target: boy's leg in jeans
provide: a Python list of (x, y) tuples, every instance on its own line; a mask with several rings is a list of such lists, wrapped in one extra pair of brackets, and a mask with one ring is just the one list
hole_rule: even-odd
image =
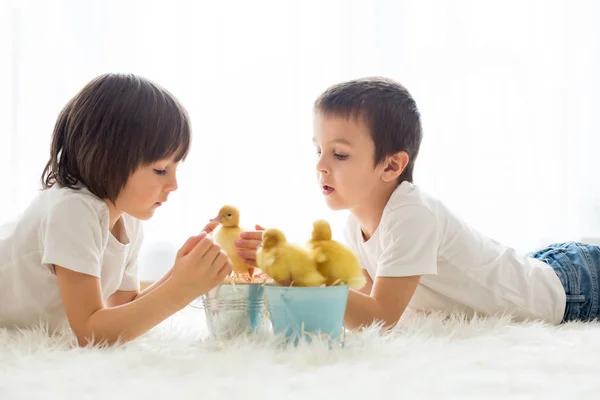
[(592, 245), (574, 242), (569, 242), (558, 244), (554, 244), (530, 254), (529, 256), (540, 260), (548, 264), (555, 270), (565, 289), (567, 301), (563, 322), (576, 320), (585, 321), (591, 321), (599, 318), (600, 292), (599, 286), (600, 266), (600, 247)]

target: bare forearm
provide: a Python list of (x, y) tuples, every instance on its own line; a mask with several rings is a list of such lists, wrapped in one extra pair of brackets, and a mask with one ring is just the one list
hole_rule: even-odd
[(384, 328), (391, 328), (399, 321), (415, 292), (420, 280), (420, 276), (416, 275), (414, 276), (398, 277), (376, 277), (369, 295), (352, 290), (350, 290), (345, 317), (345, 322), (348, 327), (353, 329), (363, 326), (370, 325), (375, 322), (382, 322)]
[(347, 328), (354, 329), (371, 325), (375, 322), (382, 323), (384, 327), (391, 327), (400, 319), (391, 317), (385, 313), (383, 308), (376, 299), (363, 293), (351, 289), (349, 293), (346, 311), (344, 320)]
[(172, 273), (172, 269), (171, 269), (160, 279), (157, 281), (153, 283), (142, 291), (136, 296), (134, 300), (141, 299), (139, 298), (143, 297), (157, 289), (159, 287), (169, 279)]
[(98, 343), (102, 342), (112, 344), (119, 340), (129, 341), (145, 333), (171, 315), (185, 307), (186, 302), (175, 298), (167, 285), (163, 284), (147, 295), (131, 302), (120, 306), (100, 309), (90, 316), (85, 327), (85, 332), (77, 334), (80, 345), (85, 345), (91, 341)]

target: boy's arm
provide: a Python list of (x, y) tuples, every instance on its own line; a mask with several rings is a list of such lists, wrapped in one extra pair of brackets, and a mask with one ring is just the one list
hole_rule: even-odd
[(109, 297), (107, 304), (110, 307), (114, 307), (126, 304), (130, 302), (140, 298), (148, 294), (153, 291), (158, 287), (165, 283), (171, 275), (172, 270), (169, 270), (160, 280), (156, 281), (149, 286), (141, 292), (139, 290), (129, 291), (119, 290)]
[(211, 240), (201, 234), (188, 240), (179, 251), (170, 278), (151, 292), (144, 296), (126, 304), (114, 307), (106, 307), (103, 300), (100, 281), (98, 277), (68, 269), (54, 264), (59, 290), (69, 323), (80, 345), (104, 343), (112, 344), (121, 340), (126, 341), (133, 339), (145, 333), (171, 315), (185, 307), (191, 300), (219, 284), (231, 271), (231, 264), (225, 253)]
[(345, 316), (345, 324), (347, 328), (353, 329), (370, 325), (375, 322), (382, 322), (384, 327), (393, 327), (399, 320), (409, 303), (416, 289), (421, 276), (410, 276), (408, 277), (377, 277), (373, 285), (371, 296), (354, 290), (350, 290)]
[[(162, 278), (152, 284), (142, 291), (122, 291), (120, 290), (116, 292), (108, 299), (107, 304), (108, 306), (113, 307), (126, 304), (134, 300), (136, 300), (150, 293), (159, 287), (167, 281), (170, 277), (172, 273), (172, 267)], [(216, 221), (211, 221), (203, 228), (202, 232), (211, 233), (220, 223)]]
[(126, 304), (136, 299), (136, 297), (141, 293), (138, 291), (125, 291), (119, 290), (112, 294), (107, 301), (107, 306), (111, 307), (115, 307), (121, 305)]
[(362, 273), (366, 281), (365, 285), (360, 289), (357, 291), (370, 297), (372, 289), (373, 285), (373, 281), (367, 271), (363, 269)]
[[(148, 294), (152, 292), (165, 283), (171, 277), (172, 273), (172, 267), (162, 278), (157, 281), (156, 281), (142, 291), (141, 292), (137, 291), (133, 292), (136, 295), (132, 297), (130, 301), (136, 300), (147, 295)], [(132, 293), (130, 292), (123, 292), (126, 293)], [(115, 293), (116, 294), (120, 292)], [(120, 303), (123, 304), (125, 303)]]
[(398, 322), (413, 296), (422, 275), (432, 275), (437, 274), (437, 256), (443, 232), (435, 213), (426, 207), (410, 205), (399, 207), (387, 215), (385, 220), (380, 221), (381, 228), (380, 235), (382, 250), (377, 259), (377, 276), (374, 281), (370, 296), (352, 290), (349, 295), (345, 320), (346, 325), (350, 328), (354, 328), (369, 325), (375, 322), (382, 322), (384, 327), (392, 327)]
[(186, 306), (186, 302), (174, 293), (168, 285), (162, 285), (154, 291), (146, 296), (123, 305), (107, 308), (102, 299), (100, 281), (97, 277), (76, 272), (59, 266), (55, 266), (56, 273), (63, 302), (70, 325), (77, 338), (79, 345), (85, 346), (89, 343), (105, 342), (111, 344), (121, 340), (130, 340), (148, 331), (168, 317)]
[(126, 304), (130, 302), (140, 298), (150, 293), (163, 284), (170, 278), (172, 270), (170, 270), (159, 280), (154, 282), (149, 286), (142, 291), (137, 290), (131, 291), (127, 291), (119, 290), (109, 297), (107, 304), (109, 307), (113, 307)]

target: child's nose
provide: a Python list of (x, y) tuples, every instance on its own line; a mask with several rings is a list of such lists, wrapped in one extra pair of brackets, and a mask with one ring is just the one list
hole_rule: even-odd
[(318, 162), (317, 163), (317, 171), (320, 173), (324, 174), (328, 174), (329, 172), (329, 168), (324, 162), (323, 158), (320, 158)]
[(178, 189), (178, 183), (176, 178), (174, 178), (170, 180), (165, 189), (166, 192), (170, 192), (174, 191)]

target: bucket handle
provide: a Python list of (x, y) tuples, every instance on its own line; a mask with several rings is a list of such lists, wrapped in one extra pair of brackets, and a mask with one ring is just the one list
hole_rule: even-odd
[[(194, 300), (188, 304), (189, 307), (197, 309), (204, 309), (204, 307), (203, 302), (199, 301), (197, 300), (199, 299), (196, 299)], [(218, 296), (222, 286), (220, 285), (218, 285), (216, 289), (215, 296)], [(232, 282), (232, 286), (234, 287), (235, 290), (235, 286)], [(198, 303), (198, 305), (193, 305), (196, 303)]]

